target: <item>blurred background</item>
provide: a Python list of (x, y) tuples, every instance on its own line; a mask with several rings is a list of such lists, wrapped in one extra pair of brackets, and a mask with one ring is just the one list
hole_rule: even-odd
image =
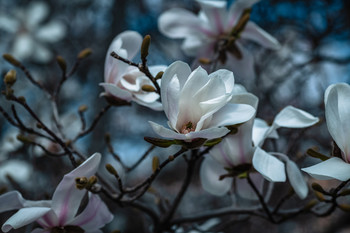
[[(40, 80), (48, 90), (53, 90), (59, 81), (61, 73), (55, 58), (59, 55), (66, 59), (69, 69), (73, 66), (77, 55), (83, 48), (92, 48), (93, 54), (83, 61), (75, 75), (63, 85), (59, 101), (59, 113), (67, 135), (74, 135), (81, 127), (77, 111), (82, 104), (89, 106), (86, 115), (88, 124), (107, 102), (98, 95), (104, 90), (98, 84), (103, 81), (104, 63), (108, 46), (115, 36), (126, 30), (135, 30), (144, 35), (150, 34), (152, 38), (148, 65), (168, 64), (180, 59), (191, 64), (194, 59), (185, 56), (180, 49), (182, 40), (172, 40), (160, 34), (157, 27), (157, 19), (161, 13), (173, 7), (184, 8), (194, 12), (199, 12), (199, 5), (193, 0), (82, 0), (56, 1), (0, 0), (0, 54), (10, 53), (28, 68), (36, 80)], [(251, 19), (277, 39), (283, 47), (277, 51), (266, 50), (252, 43), (247, 45), (254, 55), (256, 78), (252, 80), (235, 80), (260, 98), (257, 116), (271, 123), (277, 112), (287, 105), (299, 107), (323, 119), (322, 123), (306, 131), (296, 130), (280, 130), (281, 138), (277, 145), (278, 151), (286, 153), (300, 162), (300, 166), (313, 164), (314, 160), (304, 157), (307, 147), (316, 146), (325, 154), (330, 154), (331, 142), (324, 120), (323, 92), (331, 83), (350, 81), (350, 2), (345, 0), (263, 0), (253, 7)], [(47, 157), (39, 148), (22, 144), (15, 139), (19, 131), (7, 123), (4, 117), (0, 116), (0, 193), (13, 189), (20, 190), (25, 198), (32, 199), (50, 198), (62, 175), (71, 170), (68, 159)], [(149, 148), (149, 144), (143, 140), (143, 136), (155, 136), (148, 124), (149, 120), (166, 125), (166, 119), (163, 113), (157, 113), (133, 103), (132, 106), (113, 108), (104, 117), (94, 132), (78, 141), (77, 148), (86, 156), (98, 151), (104, 155), (104, 162), (108, 162), (121, 169), (119, 164), (110, 156), (103, 138), (106, 132), (111, 134), (112, 144), (116, 152), (127, 165), (132, 165)], [(223, 232), (260, 232), (262, 224), (268, 232), (350, 232), (349, 214), (336, 211), (333, 215), (324, 219), (318, 219), (309, 215), (304, 215), (277, 226), (253, 217), (239, 219), (227, 217), (223, 219)], [(181, 205), (179, 213), (189, 214), (211, 208), (223, 207), (230, 202), (230, 197), (217, 198), (205, 192), (201, 187), (197, 174)], [(115, 214), (115, 220), (104, 231), (109, 232), (118, 228), (122, 232), (147, 232), (149, 219), (131, 208), (123, 208), (109, 202), (109, 207)], [(18, 71), (18, 81), (14, 88), (18, 95), (23, 95), (36, 112), (48, 125), (52, 125), (52, 109), (44, 94), (25, 79), (23, 73)], [(183, 161), (176, 161), (155, 183), (157, 194), (147, 194), (142, 200), (156, 203), (157, 198), (172, 199), (182, 180)], [(126, 183), (134, 184), (152, 171), (150, 155), (137, 169), (123, 178)], [(17, 110), (25, 124), (34, 125), (33, 120), (18, 106)], [(150, 154), (164, 159), (172, 152), (164, 149), (157, 149)], [(12, 66), (0, 58), (0, 68), (1, 78)], [(1, 95), (0, 104), (7, 112), (11, 113), (11, 104)], [(13, 213), (0, 214), (0, 225)], [(30, 226), (18, 232), (30, 232), (34, 225)], [(191, 226), (185, 226), (184, 231), (191, 230)], [(267, 142), (266, 148), (272, 147), (272, 143)], [(140, 62), (137, 56), (134, 62)], [(5, 88), (1, 81), (1, 90)], [(304, 140), (298, 140), (302, 134)]]

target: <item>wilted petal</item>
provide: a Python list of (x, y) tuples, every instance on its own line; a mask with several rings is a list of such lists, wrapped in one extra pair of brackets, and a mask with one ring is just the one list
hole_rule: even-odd
[(222, 165), (209, 156), (207, 156), (202, 163), (200, 169), (200, 178), (202, 185), (203, 188), (208, 192), (214, 195), (222, 196), (223, 195), (227, 193), (230, 189), (232, 185), (232, 178), (226, 178), (222, 180), (218, 180), (221, 175), (227, 174), (227, 172)]
[(81, 201), (87, 190), (80, 190), (76, 188), (75, 182), (75, 178), (80, 177), (90, 177), (95, 174), (99, 165), (101, 159), (101, 155), (99, 153), (95, 153), (82, 164), (78, 167), (69, 173), (65, 175), (63, 179), (59, 184), (56, 189), (53, 195), (52, 202), (52, 208), (58, 217), (60, 225), (64, 225), (65, 222), (73, 219), (77, 212)]
[(268, 180), (272, 182), (282, 182), (286, 181), (285, 167), (283, 162), (280, 161), (280, 160), (266, 152), (259, 147), (257, 147), (253, 156), (253, 164), (254, 168)]
[(319, 117), (315, 117), (308, 113), (300, 109), (296, 108), (292, 106), (287, 106), (276, 115), (273, 125), (274, 123), (277, 127), (296, 128), (302, 128), (311, 126), (315, 124), (319, 121)]
[(251, 40), (261, 45), (266, 48), (273, 49), (279, 49), (281, 46), (279, 42), (273, 37), (253, 22), (249, 21), (246, 25), (245, 28), (241, 34), (241, 37), (245, 39)]
[(11, 230), (12, 229), (17, 229), (21, 227), (31, 223), (35, 221), (47, 213), (51, 210), (50, 208), (42, 207), (31, 207), (29, 208), (23, 208), (21, 209), (4, 223), (2, 227), (2, 231), (7, 232)]
[(343, 83), (339, 83), (331, 86), (327, 88), (325, 95), (325, 109), (326, 119), (328, 130), (332, 137), (343, 153), (343, 157), (346, 162), (350, 162), (350, 99), (350, 85)]
[(79, 226), (85, 230), (86, 231), (94, 229), (98, 229), (102, 227), (106, 224), (112, 221), (113, 217), (114, 217), (108, 209), (105, 203), (100, 199), (98, 195), (93, 194), (89, 193), (89, 200), (88, 204), (82, 213), (81, 213), (71, 222), (67, 223), (67, 225), (70, 225)]
[(350, 177), (350, 164), (349, 164), (345, 162), (341, 159), (336, 157), (334, 157), (327, 160), (312, 166), (310, 167), (300, 169), (307, 173), (316, 179), (323, 180), (336, 179), (342, 181), (347, 181)]

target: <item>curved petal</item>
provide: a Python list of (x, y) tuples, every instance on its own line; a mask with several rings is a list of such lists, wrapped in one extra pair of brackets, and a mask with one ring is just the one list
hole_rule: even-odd
[(227, 27), (227, 14), (226, 5), (227, 5), (226, 1), (197, 0), (197, 1), (200, 5), (202, 10), (207, 18), (208, 22), (211, 27), (213, 32), (219, 35), (225, 32)]
[(26, 21), (25, 22), (27, 26), (30, 30), (35, 30), (41, 22), (48, 16), (49, 12), (49, 7), (45, 2), (35, 1), (36, 2), (31, 2), (27, 7), (26, 17)]
[(250, 8), (256, 3), (260, 1), (261, 0), (237, 0), (233, 2), (229, 9), (229, 15), (227, 27), (229, 28), (233, 28), (237, 22), (244, 10)]
[(144, 106), (156, 111), (162, 111), (163, 109), (163, 107), (161, 103), (157, 101), (151, 102), (145, 102), (141, 100), (134, 98), (133, 101), (134, 101), (140, 105)]
[(114, 50), (112, 49), (114, 49), (112, 45), (114, 44), (113, 42), (119, 40), (117, 39), (121, 39), (122, 43), (121, 48), (127, 51), (127, 59), (132, 60), (137, 53), (140, 49), (143, 39), (143, 38), (138, 32), (134, 31), (124, 31), (116, 36), (111, 44), (111, 46), (108, 51), (109, 52), (108, 54)]
[(110, 94), (116, 97), (127, 101), (131, 101), (132, 97), (132, 94), (128, 91), (120, 88), (114, 84), (108, 83), (100, 83), (99, 85), (105, 88), (105, 91)]
[(209, 75), (209, 79), (220, 79), (224, 82), (226, 90), (226, 94), (227, 93), (231, 94), (233, 91), (235, 83), (233, 72), (225, 69), (220, 69), (214, 72)]
[(72, 221), (66, 224), (70, 225), (79, 226), (85, 230), (85, 231), (94, 229), (98, 229), (102, 227), (108, 223), (112, 221), (113, 217), (114, 217), (108, 209), (105, 203), (100, 199), (98, 195), (93, 194), (89, 193), (89, 200), (88, 204), (84, 210)]
[(326, 119), (328, 130), (332, 137), (344, 154), (343, 153), (343, 157), (346, 162), (350, 162), (350, 107), (350, 85), (343, 83), (339, 83), (331, 86), (327, 88), (325, 95), (325, 107)]
[(158, 27), (160, 32), (170, 38), (184, 38), (189, 35), (200, 34), (211, 35), (215, 35), (211, 31), (207, 29), (205, 24), (193, 13), (184, 9), (177, 8), (173, 8), (161, 14), (158, 19)]
[(39, 40), (52, 43), (56, 42), (60, 40), (65, 36), (66, 32), (66, 28), (64, 24), (58, 21), (52, 21), (39, 28), (35, 35)]
[(336, 179), (341, 181), (345, 181), (349, 179), (350, 179), (350, 164), (349, 164), (345, 162), (341, 159), (336, 157), (334, 157), (327, 160), (312, 166), (310, 167), (300, 169), (317, 179), (322, 180)]
[(270, 126), (263, 120), (259, 118), (257, 118), (254, 120), (253, 129), (253, 133), (252, 137), (254, 145), (255, 146), (262, 146), (263, 143), (266, 138), (278, 138), (278, 135), (276, 129), (270, 130)]
[(47, 213), (51, 210), (50, 208), (42, 207), (31, 207), (29, 208), (23, 208), (21, 209), (6, 221), (1, 228), (3, 232), (7, 232), (11, 230), (12, 229), (17, 229), (21, 227), (31, 223), (35, 221)]
[(247, 104), (236, 104), (228, 103), (226, 105), (213, 115), (213, 117), (210, 123), (210, 127), (221, 126), (225, 126), (239, 124), (247, 121), (251, 119), (254, 115), (256, 111), (253, 107)]
[(25, 201), (21, 194), (17, 191), (11, 191), (0, 196), (0, 203), (2, 203), (0, 206), (0, 213), (11, 210), (19, 209), (23, 207), (24, 207), (24, 203)]
[(254, 168), (268, 180), (272, 182), (282, 182), (286, 181), (285, 167), (284, 163), (279, 160), (275, 157), (266, 152), (259, 147), (257, 147), (253, 156), (253, 164)]
[(282, 110), (278, 113), (274, 120), (273, 125), (274, 123), (277, 127), (296, 128), (302, 128), (311, 126), (315, 124), (319, 121), (319, 117), (315, 117), (308, 113), (300, 109), (296, 108), (292, 106), (287, 106)]
[(222, 196), (228, 192), (232, 186), (232, 178), (226, 178), (222, 180), (218, 180), (220, 176), (226, 174), (227, 172), (222, 165), (209, 156), (207, 156), (202, 163), (200, 169), (200, 178), (203, 189), (210, 193), (214, 195), (221, 196)]
[(52, 208), (58, 217), (60, 225), (64, 225), (64, 223), (73, 219), (77, 212), (80, 205), (82, 199), (86, 192), (86, 190), (80, 190), (76, 188), (75, 183), (75, 178), (80, 177), (90, 177), (95, 174), (99, 165), (101, 159), (101, 155), (99, 153), (95, 153), (82, 164), (78, 167), (69, 173), (64, 176), (64, 177), (57, 187), (53, 195), (52, 202)]
[(261, 45), (266, 48), (271, 49), (277, 49), (281, 48), (281, 46), (279, 42), (273, 37), (253, 22), (249, 21), (246, 25), (241, 35), (242, 38), (250, 40), (255, 42)]

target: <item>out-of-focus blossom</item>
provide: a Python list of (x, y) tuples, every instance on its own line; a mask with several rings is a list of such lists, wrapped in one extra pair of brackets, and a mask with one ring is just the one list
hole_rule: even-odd
[(315, 178), (322, 180), (335, 179), (343, 181), (350, 179), (350, 108), (350, 86), (345, 83), (332, 84), (326, 89), (324, 98), (326, 119), (328, 130), (334, 141), (341, 151), (339, 157), (333, 157), (320, 163), (310, 167), (301, 169)]
[[(222, 195), (231, 189), (232, 178), (219, 179), (220, 176), (227, 174), (227, 169), (237, 173), (242, 166), (249, 167), (250, 163), (266, 180), (273, 182), (285, 182), (287, 176), (292, 186), (300, 198), (305, 198), (308, 191), (307, 186), (297, 165), (285, 155), (280, 153), (268, 153), (260, 148), (266, 138), (271, 137), (278, 137), (276, 129), (280, 127), (295, 128), (302, 128), (310, 126), (318, 122), (318, 118), (292, 106), (288, 106), (281, 111), (276, 117), (272, 125), (268, 126), (265, 122), (259, 119), (252, 119), (242, 125), (238, 128), (238, 133), (225, 137), (221, 143), (217, 145), (209, 152), (210, 156), (203, 161), (200, 172), (201, 181), (204, 189), (215, 195)], [(257, 108), (258, 100), (254, 95), (247, 93), (234, 96), (235, 101), (239, 103), (245, 103)]]
[(53, 58), (53, 54), (48, 47), (48, 45), (59, 41), (66, 35), (66, 28), (64, 24), (57, 20), (53, 20), (43, 23), (49, 14), (49, 6), (44, 2), (36, 1), (31, 3), (25, 8), (19, 9), (11, 14), (1, 13), (0, 18), (0, 29), (14, 35), (13, 43), (9, 52), (19, 60), (32, 59), (35, 61), (44, 63), (49, 61)]
[(182, 45), (182, 50), (189, 56), (194, 56), (198, 58), (202, 58), (213, 59), (215, 53), (219, 53), (219, 47), (226, 43), (226, 49), (219, 55), (220, 61), (227, 64), (237, 77), (246, 77), (250, 78), (254, 77), (253, 66), (253, 56), (243, 45), (244, 40), (253, 41), (264, 47), (271, 49), (277, 49), (281, 46), (278, 41), (254, 23), (249, 21), (245, 24), (242, 22), (249, 19), (249, 14), (245, 10), (250, 9), (258, 0), (236, 0), (227, 10), (227, 1), (196, 0), (200, 4), (201, 10), (198, 15), (184, 9), (176, 8), (171, 9), (165, 12), (159, 17), (158, 24), (159, 30), (168, 37), (176, 39), (181, 38), (185, 39)]
[(64, 176), (63, 180), (60, 182), (53, 195), (52, 200), (48, 201), (31, 201), (25, 200), (19, 192), (14, 191), (0, 195), (0, 212), (10, 211), (8, 210), (20, 209), (16, 213), (5, 222), (2, 227), (2, 231), (7, 232), (12, 229), (16, 229), (36, 221), (43, 229), (38, 228), (33, 230), (32, 233), (61, 232), (74, 232), (101, 233), (99, 229), (112, 220), (113, 216), (109, 211), (107, 207), (98, 195), (89, 193), (89, 200), (87, 205), (82, 212), (77, 215), (82, 200), (86, 193), (86, 190), (80, 190), (76, 188), (75, 178), (80, 177), (89, 177), (95, 174), (101, 159), (101, 155), (96, 153), (75, 169)]
[(3, 137), (0, 143), (0, 149), (1, 153), (0, 162), (6, 159), (7, 159), (7, 154), (15, 151), (20, 148), (20, 147), (22, 144), (23, 143), (16, 139), (16, 137), (19, 133), (19, 130), (16, 128), (11, 128), (5, 132)]
[[(129, 60), (132, 60), (140, 49), (143, 39), (141, 35), (134, 31), (125, 31), (114, 38), (110, 46), (106, 55), (105, 65), (104, 82), (100, 84), (107, 91), (102, 95), (111, 95), (117, 98), (128, 102), (133, 101), (139, 104), (150, 108), (154, 110), (162, 110), (162, 106), (159, 100), (159, 95), (155, 92), (149, 92), (142, 90), (142, 86), (147, 85), (154, 86), (150, 79), (136, 67), (127, 64), (110, 56), (111, 52), (115, 52), (120, 56)], [(158, 72), (165, 70), (166, 66), (160, 65), (156, 66), (150, 66), (149, 69), (152, 75), (156, 76)], [(160, 84), (160, 79), (157, 83)]]
[(22, 184), (30, 179), (33, 169), (32, 165), (28, 162), (15, 159), (9, 159), (9, 160), (2, 162), (0, 162), (0, 182), (6, 182), (7, 180), (6, 176), (8, 176), (8, 175), (17, 182)]
[(185, 62), (177, 61), (170, 65), (165, 71), (162, 78), (161, 89), (162, 104), (165, 113), (169, 121), (168, 124), (171, 129), (166, 128), (153, 122), (150, 123), (154, 131), (159, 135), (163, 137), (189, 141), (198, 138), (212, 139), (221, 137), (227, 134), (229, 130), (223, 126), (239, 124), (249, 120), (255, 114), (255, 109), (249, 105), (245, 104), (238, 104), (231, 102), (234, 85), (234, 80), (233, 73), (227, 70), (219, 70), (209, 75), (203, 68), (199, 67), (192, 72), (189, 66)]

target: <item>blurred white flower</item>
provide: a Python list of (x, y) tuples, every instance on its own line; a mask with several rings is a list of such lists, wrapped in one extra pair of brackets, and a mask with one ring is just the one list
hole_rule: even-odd
[(229, 130), (223, 126), (238, 124), (248, 121), (255, 114), (255, 109), (249, 105), (245, 104), (237, 104), (231, 101), (234, 85), (234, 80), (233, 73), (227, 70), (221, 69), (209, 75), (203, 68), (199, 67), (192, 72), (189, 66), (185, 62), (178, 61), (171, 64), (165, 71), (162, 78), (161, 89), (162, 104), (165, 113), (169, 121), (168, 124), (171, 129), (166, 128), (153, 122), (150, 123), (154, 131), (162, 137), (190, 141), (197, 138), (213, 139), (221, 137), (227, 134)]
[[(111, 95), (115, 97), (129, 102), (133, 101), (139, 104), (158, 111), (162, 110), (162, 106), (159, 100), (159, 95), (155, 92), (149, 92), (142, 90), (142, 86), (149, 85), (155, 88), (150, 79), (136, 67), (127, 64), (110, 56), (111, 52), (115, 52), (120, 56), (129, 60), (132, 60), (139, 50), (140, 50), (143, 38), (140, 34), (134, 31), (125, 31), (115, 37), (110, 46), (106, 55), (105, 66), (104, 83), (99, 84), (107, 91), (102, 95)], [(165, 70), (166, 66), (160, 65), (156, 66), (150, 66), (149, 69), (153, 76), (156, 76), (158, 72)], [(160, 79), (157, 83), (160, 84)]]
[(345, 83), (332, 84), (326, 89), (324, 98), (326, 119), (328, 130), (337, 145), (341, 151), (341, 158), (337, 157), (333, 157), (316, 165), (301, 169), (315, 178), (322, 180), (335, 179), (345, 181), (350, 179), (350, 108), (350, 85)]
[(27, 162), (19, 160), (13, 159), (8, 160), (3, 162), (0, 162), (0, 182), (5, 182), (6, 184), (7, 180), (6, 176), (9, 175), (17, 182), (22, 183), (22, 184), (30, 179), (30, 177), (33, 171), (33, 168), (31, 164)]
[(2, 12), (0, 15), (0, 28), (13, 36), (13, 42), (10, 51), (7, 51), (19, 60), (32, 59), (35, 61), (44, 63), (49, 61), (53, 58), (53, 54), (48, 47), (51, 44), (63, 39), (66, 33), (66, 28), (64, 24), (57, 20), (51, 20), (46, 23), (42, 23), (50, 14), (48, 5), (44, 2), (39, 1), (35, 1), (30, 3), (24, 8), (17, 9), (16, 11), (9, 14)]
[[(176, 39), (181, 38), (185, 39), (182, 45), (182, 50), (189, 56), (194, 56), (198, 58), (203, 58), (213, 59), (216, 52), (217, 54), (220, 45), (225, 41), (231, 41), (226, 51), (219, 55), (221, 61), (229, 66), (236, 76), (250, 78), (254, 77), (253, 60), (252, 54), (244, 47), (242, 42), (245, 40), (253, 41), (266, 48), (273, 49), (277, 49), (281, 46), (277, 40), (253, 22), (249, 21), (245, 25), (240, 19), (246, 10), (252, 7), (258, 0), (236, 0), (227, 10), (227, 1), (196, 0), (200, 4), (201, 10), (198, 15), (184, 9), (176, 8), (171, 9), (163, 13), (158, 20), (159, 31), (168, 37)], [(244, 16), (249, 16), (249, 13)]]

